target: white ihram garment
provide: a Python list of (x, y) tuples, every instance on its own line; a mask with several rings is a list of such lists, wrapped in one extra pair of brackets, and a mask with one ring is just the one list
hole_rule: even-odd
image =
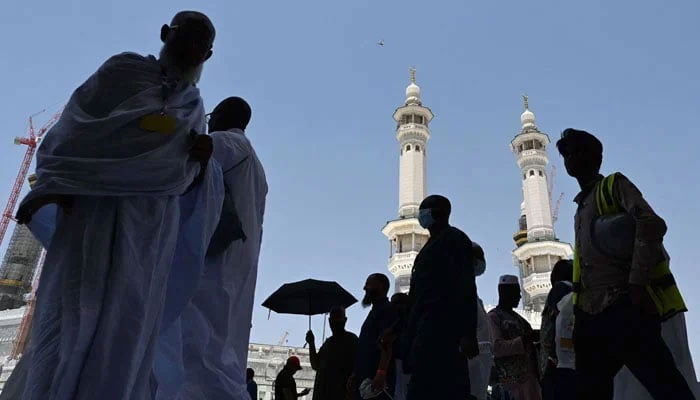
[[(575, 354), (573, 344), (573, 331), (574, 323), (573, 318), (574, 314), (573, 297), (573, 293), (569, 293), (560, 300), (556, 306), (559, 313), (556, 318), (555, 339), (555, 344), (557, 360), (557, 368), (575, 369)], [(564, 283), (570, 284), (568, 281)]]
[[(677, 367), (685, 379), (696, 398), (700, 397), (700, 393), (689, 347), (684, 313), (680, 313), (670, 319), (662, 323), (662, 336), (665, 342), (672, 354)], [(630, 371), (627, 367), (623, 367), (616, 376), (614, 382), (614, 400), (653, 400), (651, 396), (635, 376)]]
[[(139, 399), (148, 386), (155, 343), (159, 330), (167, 279), (175, 251), (181, 215), (179, 198), (200, 171), (199, 163), (188, 161), (192, 130), (204, 132), (204, 112), (198, 89), (176, 77), (175, 71), (164, 67), (153, 57), (124, 53), (111, 58), (92, 76), (74, 92), (59, 121), (46, 135), (37, 153), (37, 182), (20, 207), (32, 199), (46, 195), (61, 194), (73, 196), (71, 214), (59, 211), (55, 220), (55, 234), (49, 241), (46, 234), (36, 234), (49, 245), (41, 277), (31, 335), (31, 356), (23, 400)], [(146, 131), (140, 127), (142, 117), (162, 112), (176, 119), (174, 131), (168, 134)]]
[(246, 367), (258, 263), (262, 234), (263, 215), (268, 188), (263, 167), (249, 141), (241, 130), (233, 130), (211, 133), (214, 144), (214, 159), (220, 164), (223, 171), (226, 189), (232, 196), (247, 240), (235, 240), (224, 252), (207, 258), (205, 272), (199, 284), (199, 288), (180, 318), (181, 334), (170, 332), (164, 339), (165, 345), (174, 349), (181, 340), (185, 377), (183, 386), (173, 382), (165, 384), (159, 381), (158, 399), (218, 399), (247, 400), (249, 396), (246, 387)]

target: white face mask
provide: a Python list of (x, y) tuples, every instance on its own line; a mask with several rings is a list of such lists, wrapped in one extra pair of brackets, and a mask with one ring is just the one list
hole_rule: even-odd
[(486, 264), (484, 260), (478, 259), (473, 264), (474, 270), (474, 274), (475, 276), (479, 276), (483, 274), (484, 273), (486, 268)]

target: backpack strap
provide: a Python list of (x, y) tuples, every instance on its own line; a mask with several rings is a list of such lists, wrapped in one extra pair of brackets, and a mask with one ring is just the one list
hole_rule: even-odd
[(604, 215), (617, 213), (623, 210), (614, 192), (614, 183), (617, 173), (613, 173), (604, 178), (596, 185), (595, 192), (595, 196), (598, 215)]

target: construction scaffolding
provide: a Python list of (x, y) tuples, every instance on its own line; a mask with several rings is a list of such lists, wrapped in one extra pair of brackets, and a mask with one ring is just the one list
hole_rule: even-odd
[(30, 292), (35, 271), (39, 261), (41, 254), (43, 248), (25, 225), (15, 225), (11, 238), (2, 263), (0, 266), (0, 311), (22, 307), (26, 304), (26, 300), (25, 296)]

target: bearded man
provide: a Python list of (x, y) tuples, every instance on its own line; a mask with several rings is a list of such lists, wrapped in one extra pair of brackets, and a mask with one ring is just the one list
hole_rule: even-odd
[[(203, 103), (196, 85), (204, 62), (211, 57), (215, 30), (210, 20), (200, 12), (186, 11), (177, 14), (169, 25), (162, 25), (160, 36), (164, 44), (159, 58), (124, 52), (110, 58), (73, 93), (59, 121), (47, 134), (37, 152), (37, 182), (21, 204), (17, 214), (18, 223), (27, 223), (47, 248), (45, 267), (42, 272), (29, 346), (23, 400), (72, 400), (100, 398), (104, 400), (141, 399), (147, 393), (153, 365), (154, 345), (159, 332), (168, 278), (185, 212), (211, 214), (223, 203), (223, 187), (204, 199), (211, 203), (191, 210), (181, 210), (180, 197), (198, 182), (218, 183), (208, 166), (212, 148), (210, 138), (206, 135)], [(32, 217), (48, 205), (55, 211), (55, 234), (40, 232), (42, 224), (31, 225)]]

